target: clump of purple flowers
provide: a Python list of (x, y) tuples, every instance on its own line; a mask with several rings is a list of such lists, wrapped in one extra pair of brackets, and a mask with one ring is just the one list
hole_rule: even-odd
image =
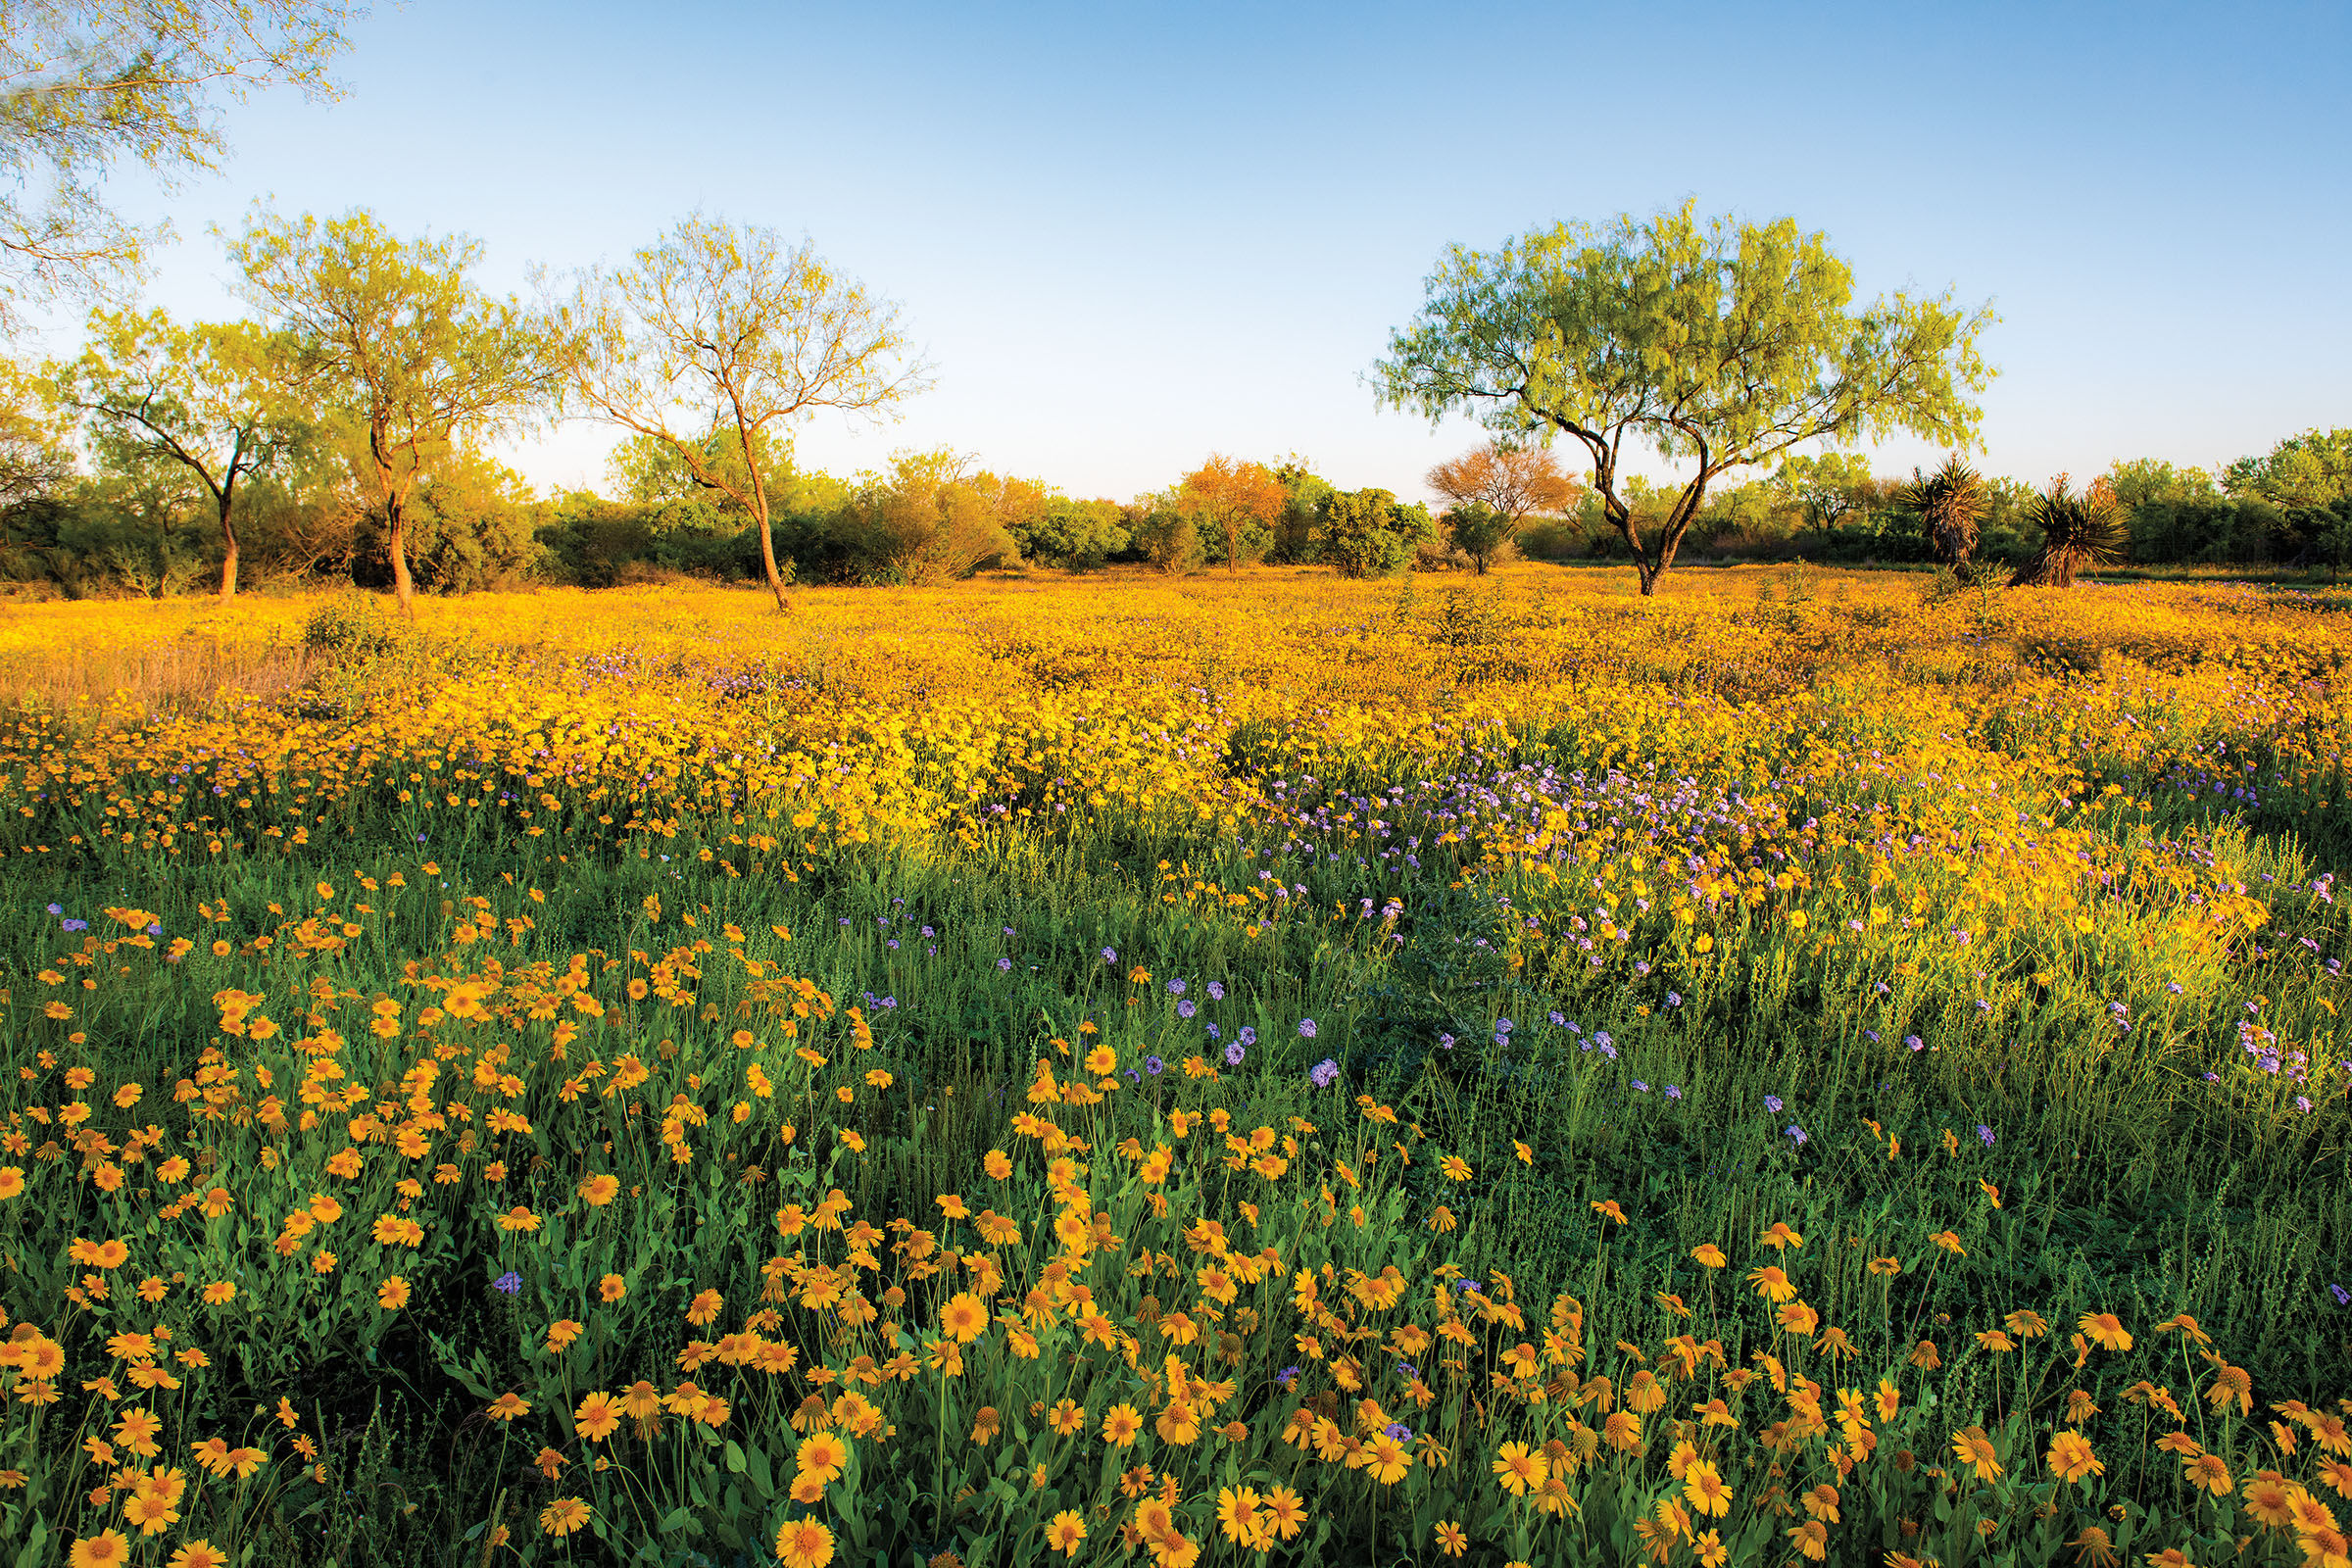
[(1311, 1083), (1317, 1088), (1327, 1088), (1337, 1081), (1340, 1069), (1335, 1059), (1327, 1058), (1311, 1069), (1309, 1075)]

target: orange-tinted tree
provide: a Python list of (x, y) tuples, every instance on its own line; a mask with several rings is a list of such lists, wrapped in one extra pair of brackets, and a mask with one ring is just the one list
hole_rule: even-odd
[(1455, 511), (1449, 514), (1454, 541), (1482, 573), (1529, 516), (1562, 513), (1574, 503), (1580, 489), (1548, 448), (1494, 441), (1435, 466), (1427, 476), (1428, 486), (1453, 504)]
[(1258, 463), (1237, 461), (1221, 454), (1211, 456), (1203, 466), (1181, 480), (1176, 499), (1177, 509), (1202, 533), (1225, 540), (1225, 564), (1236, 572), (1244, 554), (1262, 555), (1273, 521), (1282, 514), (1287, 494), (1273, 472)]

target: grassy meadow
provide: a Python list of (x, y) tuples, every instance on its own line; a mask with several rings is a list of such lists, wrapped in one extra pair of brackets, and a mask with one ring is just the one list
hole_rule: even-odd
[(2348, 600), (2328, 590), (2199, 581), (1954, 593), (1918, 574), (1689, 570), (1645, 601), (1626, 574), (1520, 565), (1490, 576), (1349, 583), (1313, 569), (805, 591), (782, 615), (758, 592), (670, 587), (424, 599), (411, 627), (365, 597), (11, 606), (0, 623), (0, 1563), (1090, 1564), (1361, 1563), (2344, 1564), (2352, 1481), (2352, 1124), (2344, 1011)]

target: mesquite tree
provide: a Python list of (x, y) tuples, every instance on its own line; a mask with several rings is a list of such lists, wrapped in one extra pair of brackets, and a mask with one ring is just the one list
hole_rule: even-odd
[[(1689, 205), (1643, 222), (1626, 216), (1605, 229), (1567, 222), (1512, 240), (1493, 253), (1453, 247), (1427, 281), (1425, 304), (1377, 367), (1385, 401), (1437, 419), (1465, 411), (1508, 437), (1570, 438), (1583, 447), (1604, 516), (1631, 548), (1644, 596), (1654, 592), (1718, 475), (1810, 443), (1848, 444), (1899, 430), (1958, 446), (1973, 441), (1981, 411), (1966, 398), (1990, 379), (1977, 342), (1991, 314), (1900, 294), (1854, 309), (1852, 273), (1820, 233), (1804, 234), (1787, 218), (1766, 224), (1697, 220)], [(1645, 449), (1690, 470), (1662, 515), (1640, 520), (1625, 495), (1627, 458)]]

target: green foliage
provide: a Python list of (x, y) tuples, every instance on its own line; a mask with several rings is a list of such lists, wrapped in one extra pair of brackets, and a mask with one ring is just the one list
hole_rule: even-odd
[[(427, 469), (466, 443), (523, 428), (548, 397), (551, 381), (544, 331), (513, 301), (488, 297), (467, 276), (481, 260), (481, 246), (468, 238), (401, 240), (365, 209), (322, 221), (309, 215), (291, 220), (257, 205), (242, 235), (228, 246), (247, 299), (283, 337), (287, 373), (347, 422), (365, 459), (358, 467), (372, 480), (381, 518), (384, 557), (404, 610), (413, 592), (407, 530), (409, 503)], [(436, 526), (440, 581), (459, 581), (505, 570), (515, 550), (450, 548), (465, 531), (444, 516)]]
[(1470, 558), (1478, 571), (1483, 574), (1494, 560), (1508, 546), (1519, 530), (1518, 520), (1487, 507), (1472, 504), (1449, 509), (1441, 519), (1453, 548)]
[(313, 95), (329, 91), (324, 69), (347, 44), (343, 31), (356, 8), (342, 0), (224, 0), (204, 4), (150, 4), (135, 0), (79, 0), (75, 3), (13, 4), (0, 9), (0, 335), (16, 330), (27, 303), (64, 294), (87, 294), (115, 275), (135, 270), (159, 230), (138, 228), (108, 207), (101, 189), (110, 168), (136, 161), (168, 189), (192, 172), (212, 170), (224, 150), (219, 104), (273, 83), (296, 84)]
[(1132, 542), (1124, 509), (1109, 500), (1082, 501), (1055, 495), (1037, 513), (1018, 521), (1009, 530), (1022, 559), (1077, 569), (1096, 569), (1129, 549)]
[(862, 580), (927, 585), (965, 578), (981, 568), (1018, 558), (1018, 546), (1000, 518), (994, 487), (983, 487), (969, 472), (970, 461), (951, 450), (897, 454), (887, 474), (867, 475), (837, 507), (819, 514), (815, 526)]
[(1423, 504), (1399, 504), (1393, 493), (1376, 487), (1349, 492), (1334, 492), (1321, 506), (1318, 530), (1321, 560), (1349, 577), (1382, 576), (1403, 570), (1412, 564), (1418, 547), (1437, 539), (1437, 526)]
[(387, 611), (380, 596), (358, 592), (348, 592), (320, 604), (304, 621), (301, 642), (307, 650), (338, 660), (368, 660), (389, 653), (403, 640), (404, 632), (397, 619)]
[(1272, 525), (1268, 559), (1279, 564), (1310, 564), (1320, 559), (1319, 520), (1336, 488), (1311, 470), (1311, 464), (1295, 454), (1276, 466), (1275, 475), (1285, 494), (1283, 510)]
[(2315, 429), (2281, 440), (2263, 458), (2245, 458), (2229, 466), (2222, 484), (2232, 495), (2257, 497), (2279, 509), (2320, 509), (2352, 494), (2352, 427), (2323, 431)]
[[(568, 399), (592, 416), (634, 434), (674, 459), (696, 485), (720, 492), (740, 507), (758, 534), (763, 569), (779, 610), (786, 608), (785, 580), (774, 547), (772, 518), (780, 499), (768, 490), (767, 448), (819, 409), (879, 416), (924, 387), (927, 367), (910, 360), (897, 308), (826, 264), (808, 240), (789, 245), (772, 227), (735, 224), (697, 213), (637, 253), (622, 268), (582, 270), (544, 345)], [(865, 531), (878, 535), (886, 571), (923, 573), (959, 570), (969, 529), (920, 518), (925, 503), (918, 498), (889, 519), (866, 518)], [(908, 543), (919, 532), (934, 544)]]
[(1206, 560), (1206, 551), (1195, 521), (1166, 496), (1153, 496), (1138, 500), (1138, 515), (1131, 525), (1132, 546), (1148, 563), (1170, 574), (1182, 574), (1199, 568)]
[[(1503, 433), (1568, 437), (1583, 447), (1607, 519), (1628, 542), (1645, 594), (1670, 565), (1715, 476), (1819, 441), (1848, 444), (1901, 430), (1959, 445), (1973, 439), (1980, 412), (1967, 398), (1990, 379), (1976, 343), (1992, 316), (1900, 294), (1852, 311), (1852, 273), (1820, 233), (1804, 234), (1788, 219), (1761, 225), (1717, 220), (1701, 225), (1690, 204), (1642, 223), (1628, 215), (1604, 229), (1572, 222), (1529, 233), (1489, 254), (1454, 246), (1426, 283), (1427, 299), (1411, 325), (1395, 333), (1379, 368), (1387, 401), (1438, 419), (1463, 409)], [(1696, 466), (1662, 515), (1646, 527), (1621, 490), (1620, 457), (1627, 441)]]

